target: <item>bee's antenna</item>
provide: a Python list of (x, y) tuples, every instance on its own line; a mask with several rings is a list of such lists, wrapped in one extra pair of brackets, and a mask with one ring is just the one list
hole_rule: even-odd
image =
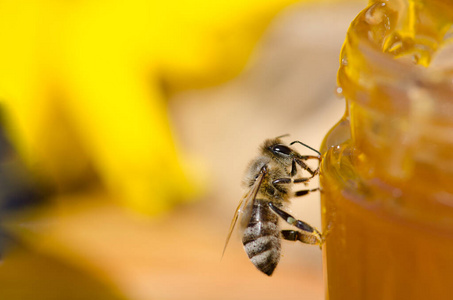
[(278, 136), (275, 138), (277, 139), (290, 136), (290, 134), (286, 134)]
[(321, 156), (321, 153), (317, 150), (299, 141), (294, 141), (290, 143), (290, 146), (296, 143), (298, 143), (315, 152)]

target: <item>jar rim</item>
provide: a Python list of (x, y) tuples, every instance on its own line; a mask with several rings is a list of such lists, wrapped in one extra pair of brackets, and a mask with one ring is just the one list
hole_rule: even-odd
[[(443, 40), (428, 39), (425, 35), (417, 36), (418, 32), (413, 32), (412, 41), (407, 37), (401, 38), (405, 25), (411, 17), (406, 15), (416, 13), (419, 18), (429, 13), (424, 13), (420, 1), (397, 1), (377, 1), (371, 4), (356, 17), (351, 24), (341, 52), (340, 65), (338, 72), (338, 84), (342, 89), (345, 98), (362, 104), (370, 108), (387, 113), (406, 114), (418, 113), (420, 108), (425, 109), (425, 117), (433, 118), (453, 123), (453, 59), (448, 67), (436, 68), (421, 65), (414, 61), (408, 60), (408, 56), (392, 50), (393, 45), (389, 45), (389, 39), (394, 39), (399, 46), (404, 43), (410, 45), (414, 48), (409, 50), (409, 55), (419, 55), (418, 48), (424, 48), (414, 42), (434, 43), (434, 51), (427, 48), (430, 53), (421, 53), (426, 55), (431, 54), (435, 55), (444, 49), (453, 52), (453, 9), (444, 10), (448, 16), (439, 19), (446, 20), (442, 27)], [(417, 2), (419, 6), (408, 12), (396, 11), (398, 4)], [(434, 1), (429, 4), (436, 13), (439, 9), (438, 1)], [(414, 25), (412, 29), (422, 30)], [(432, 22), (428, 27), (437, 25)]]

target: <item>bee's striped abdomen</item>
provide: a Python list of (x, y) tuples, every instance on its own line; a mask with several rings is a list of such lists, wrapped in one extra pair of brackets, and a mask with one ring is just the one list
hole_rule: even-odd
[(279, 261), (281, 249), (280, 240), (280, 231), (278, 227), (278, 216), (272, 212), (266, 200), (255, 199), (253, 206), (250, 220), (244, 232), (243, 239), (243, 245), (248, 256), (254, 265), (261, 271), (268, 275), (272, 274)]

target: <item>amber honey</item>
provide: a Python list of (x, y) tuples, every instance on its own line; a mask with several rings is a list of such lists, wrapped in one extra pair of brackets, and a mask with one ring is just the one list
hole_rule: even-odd
[(341, 299), (453, 299), (453, 158), (453, 4), (446, 1), (373, 1), (352, 23), (342, 50), (338, 78), (338, 82), (346, 102), (346, 115), (327, 135), (322, 146), (323, 157), (320, 171), (323, 229), (327, 236), (323, 249), (326, 286), (326, 299), (334, 300)]

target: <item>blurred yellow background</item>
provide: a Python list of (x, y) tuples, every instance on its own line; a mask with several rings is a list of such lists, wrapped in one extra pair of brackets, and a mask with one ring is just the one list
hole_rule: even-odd
[[(0, 0), (0, 107), (2, 127), (0, 178), (1, 233), (0, 299), (198, 299), (285, 298), (323, 299), (321, 253), (317, 247), (285, 243), (281, 262), (272, 278), (267, 278), (258, 272), (248, 260), (238, 239), (230, 244), (222, 261), (220, 257), (229, 222), (242, 193), (240, 182), (248, 161), (254, 157), (258, 145), (266, 138), (289, 133), (294, 138), (318, 148), (324, 135), (343, 113), (343, 101), (334, 98), (335, 80), (340, 48), (350, 21), (366, 5), (365, 1), (231, 1), (91, 1), (14, 1)], [(294, 201), (292, 211), (296, 216), (319, 227), (319, 194)]]

